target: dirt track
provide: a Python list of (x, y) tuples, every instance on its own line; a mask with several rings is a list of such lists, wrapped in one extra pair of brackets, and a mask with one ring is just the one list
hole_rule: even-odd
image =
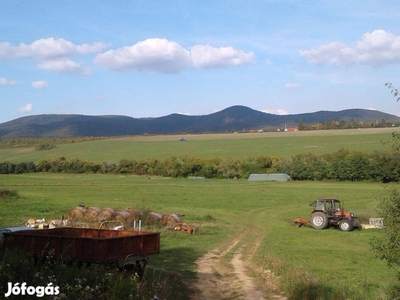
[[(271, 272), (264, 270), (260, 270), (251, 265), (251, 257), (256, 252), (262, 237), (255, 238), (250, 246), (243, 241), (244, 234), (240, 234), (237, 238), (222, 246), (209, 252), (197, 261), (197, 280), (193, 283), (192, 288), (193, 293), (190, 299), (197, 300), (206, 300), (223, 299), (228, 300), (232, 299), (253, 300), (257, 300), (278, 299), (282, 300), (287, 298), (280, 295), (276, 283), (276, 279)], [(249, 274), (255, 273), (253, 272), (261, 273), (258, 280)]]

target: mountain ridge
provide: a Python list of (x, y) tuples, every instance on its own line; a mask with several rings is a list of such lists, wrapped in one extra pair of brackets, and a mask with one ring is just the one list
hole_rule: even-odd
[(217, 133), (248, 130), (255, 130), (274, 131), (285, 126), (296, 127), (300, 121), (309, 124), (325, 123), (334, 121), (338, 122), (343, 121), (349, 122), (354, 121), (366, 123), (379, 122), (383, 120), (394, 122), (400, 120), (398, 116), (393, 115), (374, 110), (358, 109), (349, 109), (338, 111), (319, 111), (310, 113), (279, 115), (258, 111), (245, 106), (235, 105), (214, 113), (203, 115), (191, 116), (175, 113), (160, 117), (146, 118), (136, 118), (118, 115), (106, 115), (96, 116), (76, 114), (42, 114), (23, 117), (0, 124), (0, 139), (31, 137), (62, 137), (97, 136), (112, 136), (154, 134), (204, 133)]

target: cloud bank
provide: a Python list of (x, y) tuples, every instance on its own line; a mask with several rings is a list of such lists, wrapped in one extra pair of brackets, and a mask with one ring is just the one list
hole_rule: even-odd
[(233, 66), (245, 64), (249, 64), (253, 63), (254, 59), (254, 53), (252, 52), (247, 53), (243, 51), (234, 49), (233, 47), (224, 47), (216, 48), (209, 45), (196, 45), (191, 49), (191, 53), (192, 61), (193, 65), (198, 68), (217, 68), (229, 66)]
[(86, 54), (100, 52), (106, 45), (102, 43), (86, 44), (77, 45), (64, 39), (44, 38), (35, 41), (30, 44), (21, 43), (15, 46), (7, 42), (0, 43), (0, 60), (31, 59), (37, 61), (38, 68), (62, 73), (71, 73), (79, 75), (86, 75), (90, 74), (90, 69), (81, 65), (81, 64), (70, 59), (71, 57)]
[(252, 63), (254, 59), (254, 52), (246, 52), (229, 47), (224, 47), (216, 48), (209, 45), (196, 45), (189, 50), (184, 48), (177, 43), (166, 39), (152, 38), (137, 43), (133, 45), (112, 50), (97, 55), (95, 59), (96, 63), (107, 68), (118, 71), (129, 71), (133, 70), (140, 71), (151, 71), (165, 73), (177, 73), (191, 66), (208, 69), (213, 68), (218, 68)]
[(236, 49), (230, 46), (217, 48), (210, 45), (196, 45), (189, 49), (186, 49), (176, 42), (160, 38), (150, 38), (130, 46), (126, 46), (100, 53), (107, 45), (103, 43), (83, 44), (78, 45), (64, 39), (44, 38), (28, 44), (22, 43), (18, 45), (13, 45), (7, 42), (0, 42), (0, 60), (31, 59), (37, 61), (37, 68), (64, 74), (91, 75), (91, 69), (71, 59), (75, 56), (98, 53), (94, 59), (95, 63), (105, 68), (117, 71), (149, 71), (163, 73), (177, 73), (187, 68), (191, 67), (207, 69), (234, 66), (254, 63), (254, 53)]
[(141, 71), (145, 70), (168, 73), (175, 73), (187, 67), (190, 61), (190, 53), (176, 42), (172, 42), (165, 39), (154, 38), (139, 42), (131, 46), (127, 46), (99, 54), (95, 57), (95, 62), (100, 65), (107, 68), (118, 71), (125, 71), (136, 70)]
[[(134, 71), (146, 71), (162, 73), (178, 73), (188, 68), (207, 69), (221, 68), (251, 64), (255, 61), (255, 54), (251, 51), (247, 52), (230, 46), (222, 47), (217, 47), (207, 44), (198, 44), (187, 49), (176, 42), (161, 38), (150, 38), (136, 43), (130, 46), (126, 46), (102, 52), (107, 45), (100, 42), (89, 44), (75, 44), (65, 39), (43, 38), (29, 44), (23, 43), (13, 45), (7, 42), (0, 42), (0, 60), (9, 61), (20, 59), (31, 59), (35, 61), (39, 69), (51, 71), (63, 74), (71, 74), (87, 76), (91, 74), (91, 68), (84, 65), (86, 63), (76, 61), (72, 57), (95, 54), (94, 63), (108, 69), (121, 72)], [(331, 42), (312, 49), (300, 50), (299, 54), (305, 58), (310, 64), (319, 65), (347, 66), (355, 64), (374, 65), (372, 66), (400, 63), (400, 37), (380, 29), (365, 34), (351, 46), (341, 42)], [(0, 85), (11, 85), (17, 82), (0, 78)], [(293, 88), (298, 86), (288, 84), (287, 88)]]
[(75, 45), (71, 42), (64, 39), (45, 38), (34, 41), (30, 44), (21, 43), (17, 47), (7, 42), (0, 43), (0, 59), (28, 58), (43, 59), (53, 59), (69, 57), (80, 54), (87, 54), (101, 51), (105, 46), (105, 44), (101, 43)]
[(374, 65), (372, 66), (380, 65), (391, 64), (400, 62), (400, 37), (384, 30), (375, 30), (375, 31), (366, 33), (352, 47), (340, 42), (333, 42), (328, 44), (322, 45), (315, 49), (306, 50), (302, 50), (298, 53), (307, 59), (309, 63), (316, 65), (324, 65), (324, 64), (340, 66), (348, 66), (354, 64)]

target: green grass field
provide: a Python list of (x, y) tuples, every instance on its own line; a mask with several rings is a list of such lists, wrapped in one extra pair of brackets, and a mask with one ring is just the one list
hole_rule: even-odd
[(178, 157), (182, 155), (195, 155), (201, 158), (221, 158), (232, 157), (241, 158), (260, 155), (287, 157), (298, 154), (311, 152), (317, 154), (331, 153), (342, 148), (363, 151), (370, 153), (383, 147), (382, 142), (391, 140), (391, 134), (396, 128), (337, 130), (319, 131), (293, 132), (240, 133), (220, 134), (186, 135), (186, 142), (179, 142), (179, 136), (137, 136), (105, 139), (78, 143), (60, 144), (55, 148), (43, 151), (36, 151), (35, 147), (0, 149), (0, 162), (6, 161), (15, 162), (27, 162), (32, 161), (36, 163), (45, 158), (52, 159), (63, 156), (67, 158), (76, 158), (97, 163), (107, 162), (111, 161), (117, 163), (122, 159), (140, 159), (153, 158), (162, 160), (173, 156)]
[(59, 218), (71, 208), (79, 204), (90, 206), (122, 208), (129, 207), (138, 209), (149, 208), (153, 211), (168, 213), (185, 213), (185, 221), (199, 228), (193, 236), (185, 232), (162, 231), (161, 254), (151, 258), (151, 268), (169, 273), (178, 273), (188, 279), (194, 279), (195, 261), (209, 250), (243, 232), (249, 241), (261, 237), (261, 244), (254, 258), (254, 263), (265, 268), (275, 268), (275, 272), (281, 276), (284, 285), (292, 289), (293, 279), (286, 279), (290, 274), (307, 275), (321, 293), (334, 291), (339, 286), (348, 299), (380, 299), (386, 290), (392, 288), (397, 282), (394, 271), (387, 268), (385, 263), (375, 258), (370, 250), (369, 241), (374, 236), (382, 233), (378, 230), (366, 230), (347, 232), (331, 229), (320, 231), (305, 227), (297, 228), (288, 219), (299, 217), (308, 218), (310, 210), (309, 204), (317, 197), (326, 196), (336, 197), (345, 201), (346, 209), (363, 216), (375, 216), (376, 196), (383, 193), (383, 185), (378, 183), (343, 183), (309, 182), (266, 183), (243, 180), (197, 180), (154, 178), (150, 180), (145, 177), (105, 175), (69, 175), (33, 174), (23, 175), (0, 176), (1, 186), (18, 191), (20, 198), (14, 201), (3, 201), (0, 216), (0, 227), (12, 225), (21, 225), (30, 218), (41, 219)]
[[(386, 263), (375, 258), (369, 246), (371, 238), (382, 234), (381, 230), (373, 229), (349, 232), (342, 232), (334, 228), (321, 231), (306, 227), (297, 228), (287, 220), (298, 217), (308, 218), (311, 210), (310, 204), (316, 197), (335, 197), (344, 201), (345, 209), (365, 218), (376, 217), (377, 198), (385, 193), (385, 187), (382, 183), (360, 182), (298, 182), (292, 181), (285, 183), (219, 179), (211, 180), (197, 180), (131, 176), (90, 174), (79, 175), (38, 173), (17, 175), (0, 175), (0, 188), (18, 191), (19, 199), (2, 200), (0, 214), (0, 227), (24, 224), (28, 219), (59, 218), (70, 209), (79, 204), (102, 207), (149, 209), (156, 212), (185, 214), (184, 221), (196, 227), (197, 231), (193, 235), (183, 232), (161, 230), (161, 253), (150, 258), (149, 276), (160, 274), (178, 274), (188, 282), (195, 277), (195, 261), (210, 250), (242, 234), (249, 247), (256, 240), (261, 241), (257, 251), (252, 257), (252, 262), (260, 268), (272, 270), (279, 279), (282, 288), (291, 299), (393, 299), (399, 289), (395, 271), (387, 267)], [(304, 151), (316, 153), (327, 153), (343, 148), (372, 151), (383, 147), (380, 140), (390, 140), (390, 130), (362, 134), (334, 132), (323, 135), (310, 134), (285, 136), (246, 136), (238, 133), (232, 139), (224, 137), (219, 139), (215, 136), (190, 136), (186, 142), (178, 142), (176, 137), (138, 137), (105, 140), (83, 143), (59, 145), (55, 150), (32, 152), (28, 149), (0, 150), (0, 160), (18, 161), (39, 160), (47, 155), (77, 157), (93, 161), (118, 160), (124, 158), (151, 157), (160, 158), (190, 154), (202, 157), (219, 157), (265, 154), (289, 155)]]

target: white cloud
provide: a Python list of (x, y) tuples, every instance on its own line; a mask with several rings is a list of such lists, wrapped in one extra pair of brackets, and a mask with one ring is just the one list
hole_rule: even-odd
[(216, 48), (209, 45), (195, 45), (191, 50), (192, 61), (194, 66), (200, 68), (218, 68), (228, 66), (233, 66), (252, 63), (254, 60), (254, 52), (249, 52), (247, 53), (243, 51), (235, 49), (232, 47), (224, 47)]
[(19, 109), (19, 111), (24, 112), (29, 112), (33, 111), (33, 104), (29, 103), (27, 103), (27, 104)]
[[(216, 48), (209, 45), (196, 45), (190, 49), (186, 49), (177, 43), (166, 39), (156, 38), (151, 38), (139, 42), (131, 46), (127, 46), (101, 53), (96, 56), (94, 60), (97, 64), (110, 69), (120, 71), (128, 71), (132, 70), (145, 71), (151, 71), (165, 73), (177, 73), (188, 67), (193, 66), (197, 68), (218, 68), (253, 63), (254, 59), (254, 53), (242, 51), (229, 46)], [(37, 67), (41, 69), (48, 70), (64, 74), (90, 75), (91, 70), (79, 63), (71, 59), (73, 56), (99, 52), (107, 45), (102, 43), (84, 44), (78, 45), (64, 39), (44, 38), (35, 41), (30, 44), (21, 43), (18, 45), (13, 45), (7, 42), (0, 43), (0, 60), (25, 59), (32, 59), (37, 61)], [(266, 63), (270, 63), (267, 59)]]
[(300, 84), (292, 83), (286, 83), (285, 87), (286, 89), (290, 89), (297, 88), (301, 86)]
[(400, 36), (396, 36), (391, 33), (384, 30), (376, 30), (370, 33), (368, 32), (362, 36), (361, 40), (357, 41), (353, 47), (348, 46), (343, 43), (337, 42), (333, 42), (319, 47), (315, 49), (305, 50), (301, 50), (299, 53), (307, 59), (309, 63), (317, 65), (327, 64), (336, 65), (349, 65), (353, 64), (380, 65), (398, 63), (400, 62)]
[(278, 115), (285, 115), (289, 114), (287, 110), (283, 109), (262, 109), (261, 111), (265, 113), (273, 114)]
[(6, 42), (0, 43), (0, 59), (28, 58), (32, 58), (40, 60), (52, 59), (64, 57), (64, 58), (76, 55), (100, 52), (106, 45), (102, 43), (86, 44), (77, 45), (64, 39), (44, 38), (34, 41), (33, 43), (29, 44), (22, 43), (17, 46), (13, 46), (12, 44)]
[(40, 68), (65, 74), (67, 73), (82, 75), (90, 75), (90, 69), (82, 66), (78, 63), (71, 60), (71, 56), (100, 52), (106, 45), (102, 43), (84, 44), (78, 45), (64, 39), (45, 38), (34, 41), (33, 43), (29, 44), (22, 43), (16, 46), (13, 45), (7, 42), (0, 43), (0, 60), (27, 59), (33, 59), (39, 62), (37, 66)]
[(251, 51), (247, 53), (230, 47), (225, 47), (215, 48), (209, 45), (196, 45), (189, 51), (177, 43), (165, 39), (153, 38), (139, 42), (132, 46), (128, 46), (105, 52), (97, 55), (94, 62), (107, 68), (119, 71), (127, 71), (134, 70), (143, 71), (145, 70), (166, 73), (176, 73), (190, 66), (191, 64), (198, 68), (217, 68), (221, 67), (252, 63), (254, 59), (254, 55)]
[(80, 75), (87, 76), (91, 74), (91, 72), (90, 68), (81, 66), (80, 64), (74, 61), (67, 59), (61, 59), (57, 60), (49, 60), (40, 62), (37, 66), (41, 69), (53, 71), (60, 73), (67, 74), (75, 74)]
[(31, 86), (36, 89), (40, 89), (45, 88), (48, 86), (48, 82), (44, 80), (38, 80), (40, 81), (35, 81), (31, 83)]
[(15, 85), (17, 84), (17, 81), (15, 80), (9, 80), (5, 78), (0, 78), (0, 86)]
[(96, 55), (95, 62), (105, 67), (119, 71), (140, 70), (138, 71), (146, 70), (167, 73), (176, 73), (187, 67), (190, 61), (190, 53), (176, 42), (172, 42), (165, 39), (154, 38), (141, 41), (132, 46), (127, 46)]
[(0, 42), (0, 59), (11, 59), (15, 56), (15, 52), (14, 48), (10, 43), (6, 42), (2, 42), (1, 44)]

